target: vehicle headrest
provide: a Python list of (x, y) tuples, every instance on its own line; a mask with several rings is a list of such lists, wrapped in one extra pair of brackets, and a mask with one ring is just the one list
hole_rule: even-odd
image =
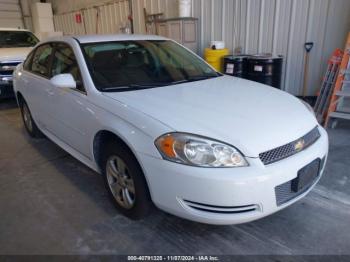
[(144, 60), (144, 53), (141, 51), (129, 51), (128, 53), (127, 66), (130, 67), (139, 67), (143, 65), (145, 61)]
[(94, 69), (111, 69), (118, 68), (126, 64), (126, 51), (124, 50), (109, 50), (107, 51), (102, 51), (95, 54), (92, 60), (92, 65)]

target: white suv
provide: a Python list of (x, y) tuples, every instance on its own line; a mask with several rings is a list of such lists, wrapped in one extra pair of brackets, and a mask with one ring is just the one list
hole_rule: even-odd
[(196, 221), (215, 224), (231, 224), (248, 222), (271, 214), (288, 206), (306, 195), (322, 176), (328, 152), (328, 137), (326, 131), (318, 124), (310, 107), (291, 95), (268, 86), (234, 77), (221, 75), (195, 54), (171, 40), (155, 36), (129, 35), (63, 37), (42, 42), (32, 51), (24, 63), (15, 71), (14, 86), (26, 129), (34, 137), (40, 136), (41, 132), (79, 160), (103, 175), (111, 198), (122, 213), (132, 218), (140, 218), (148, 212), (153, 203), (158, 207), (170, 213)]
[(30, 31), (22, 29), (0, 28), (0, 98), (6, 98), (14, 96), (12, 85), (12, 75), (17, 65), (23, 62), (30, 51), (39, 41)]

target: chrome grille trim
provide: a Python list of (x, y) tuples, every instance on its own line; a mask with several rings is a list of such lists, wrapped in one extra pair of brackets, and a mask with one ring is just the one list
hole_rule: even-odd
[(182, 200), (183, 203), (187, 206), (193, 209), (206, 212), (224, 214), (230, 214), (245, 213), (259, 210), (259, 206), (257, 205), (236, 206), (226, 206), (228, 207), (221, 206), (217, 206), (199, 203), (186, 200)]
[[(260, 160), (265, 164), (263, 165), (268, 165), (281, 160), (287, 158), (304, 150), (313, 144), (319, 139), (321, 135), (318, 129), (318, 127), (316, 127), (308, 133), (302, 137), (292, 142), (282, 146), (276, 148), (259, 154), (259, 156)], [(302, 140), (304, 141), (304, 145), (302, 149), (298, 150), (295, 148), (297, 143), (301, 141)]]
[(4, 76), (7, 75), (12, 75), (12, 74), (14, 70), (17, 66), (17, 65), (21, 63), (21, 61), (8, 61), (4, 62), (0, 62), (0, 75)]

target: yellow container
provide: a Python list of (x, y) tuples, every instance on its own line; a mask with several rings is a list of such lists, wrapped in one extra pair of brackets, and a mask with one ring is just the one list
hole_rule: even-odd
[(205, 51), (204, 57), (207, 63), (208, 63), (218, 71), (223, 72), (223, 58), (228, 55), (229, 55), (229, 49), (225, 48), (226, 49), (222, 49), (214, 50), (210, 48), (206, 48)]

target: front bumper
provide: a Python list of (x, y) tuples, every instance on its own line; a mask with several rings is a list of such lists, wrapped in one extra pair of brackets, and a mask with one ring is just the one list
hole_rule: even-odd
[(248, 157), (249, 167), (235, 168), (201, 168), (182, 165), (159, 159), (143, 154), (138, 156), (146, 176), (153, 201), (157, 207), (172, 214), (194, 221), (211, 224), (236, 224), (248, 222), (261, 218), (276, 212), (292, 204), (305, 196), (314, 186), (321, 177), (324, 170), (324, 164), (321, 168), (320, 174), (313, 185), (296, 197), (281, 205), (277, 205), (275, 188), (296, 178), (298, 171), (316, 159), (327, 159), (328, 149), (328, 135), (323, 128), (319, 127), (321, 137), (312, 146), (297, 154), (275, 163), (266, 166), (258, 159)]

